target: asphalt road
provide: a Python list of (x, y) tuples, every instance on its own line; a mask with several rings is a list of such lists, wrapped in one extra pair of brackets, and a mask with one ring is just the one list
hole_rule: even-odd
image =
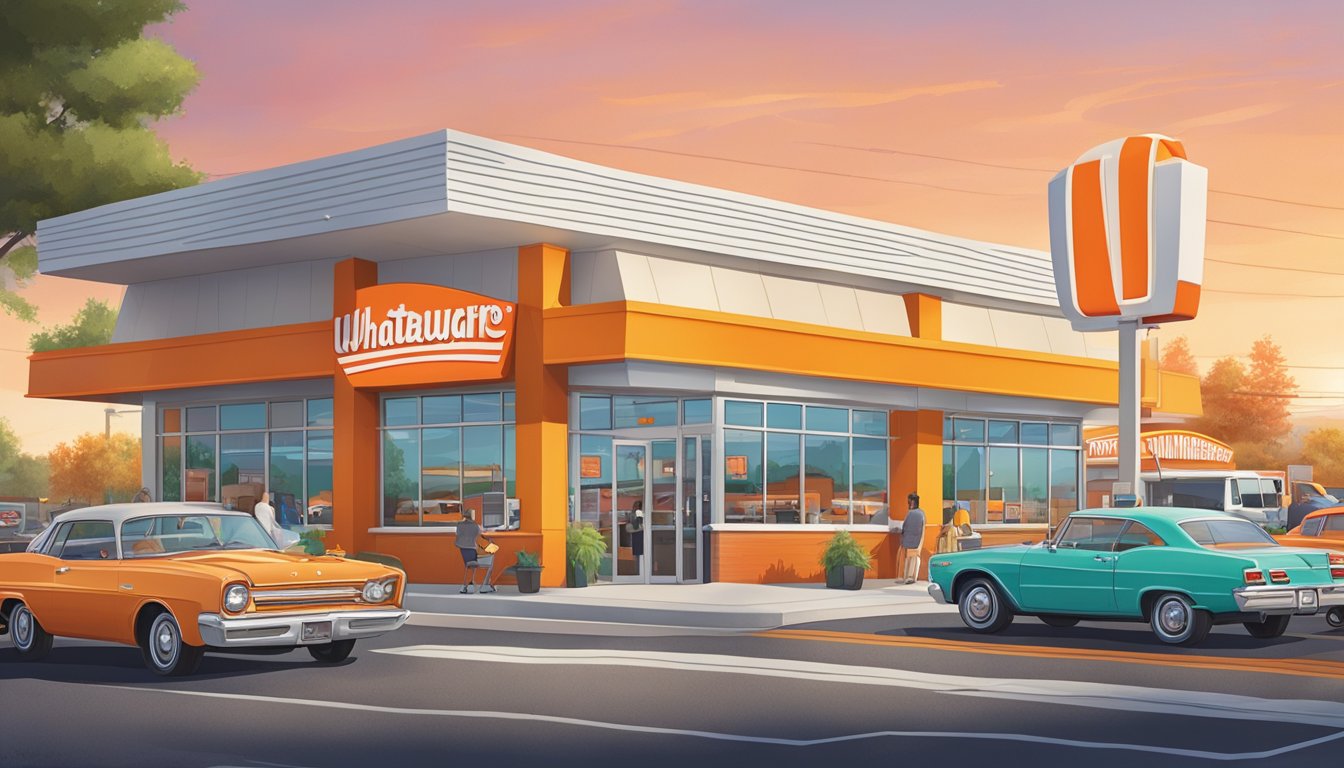
[(1217, 628), (1206, 643), (1194, 649), (1165, 649), (1141, 625), (1086, 623), (1062, 631), (1022, 617), (1000, 636), (972, 635), (946, 614), (830, 622), (750, 635), (631, 637), (535, 634), (411, 626), (359, 646), (350, 660), (334, 667), (318, 666), (302, 651), (276, 656), (208, 655), (194, 678), (163, 680), (145, 671), (135, 648), (62, 640), (44, 663), (20, 663), (8, 642), (0, 643), (0, 766), (448, 766), (467, 765), (810, 766), (840, 764), (921, 765), (1019, 764), (1158, 767), (1217, 763), (1315, 766), (1336, 764), (1344, 742), (1344, 632), (1330, 632), (1321, 618), (1295, 619), (1286, 637), (1270, 642), (1252, 640), (1239, 626)]

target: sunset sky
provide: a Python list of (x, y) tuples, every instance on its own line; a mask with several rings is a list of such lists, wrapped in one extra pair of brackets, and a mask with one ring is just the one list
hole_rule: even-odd
[[(1191, 160), (1209, 168), (1211, 189), (1204, 301), (1199, 320), (1163, 328), (1159, 337), (1187, 336), (1204, 366), (1216, 356), (1247, 353), (1253, 339), (1267, 333), (1281, 344), (1305, 395), (1294, 407), (1304, 414), (1343, 409), (1344, 379), (1344, 287), (1344, 55), (1344, 2), (1188, 2), (1100, 4), (1071, 2), (574, 2), (384, 2), (187, 0), (188, 9), (152, 31), (198, 65), (202, 78), (180, 115), (154, 126), (176, 157), (213, 176), (242, 173), (450, 127), (618, 168), (720, 187), (962, 236), (1047, 249), (1046, 185), (1053, 173), (1095, 144), (1132, 133), (1161, 132), (1184, 140)], [(102, 405), (26, 401), (26, 338), (34, 328), (0, 317), (0, 408), (32, 452), (103, 426)], [(66, 322), (88, 295), (120, 301), (119, 287), (40, 277), (24, 294), (40, 306), (42, 323)], [(122, 416), (119, 427), (138, 433), (138, 419)]]

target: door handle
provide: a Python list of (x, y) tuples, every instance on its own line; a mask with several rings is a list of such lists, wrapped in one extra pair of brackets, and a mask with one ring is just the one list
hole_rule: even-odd
[(1104, 563), (1113, 561), (1111, 557), (1101, 556), (1099, 555), (1094, 557), (1095, 561)]
[(67, 566), (63, 566), (55, 569), (55, 574), (59, 575), (67, 573), (71, 568)]

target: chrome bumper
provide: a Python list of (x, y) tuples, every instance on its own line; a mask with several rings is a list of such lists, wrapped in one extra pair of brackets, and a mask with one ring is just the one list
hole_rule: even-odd
[(1233, 589), (1233, 595), (1240, 611), (1254, 613), (1312, 615), (1323, 609), (1344, 605), (1344, 586), (1310, 587), (1296, 588), (1285, 585), (1267, 585)]
[[(198, 625), (202, 638), (207, 646), (222, 647), (273, 647), (319, 645), (339, 640), (373, 638), (401, 627), (411, 614), (408, 610), (393, 608), (298, 614), (252, 615), (235, 618), (222, 617), (218, 614), (204, 613), (198, 615)], [(323, 629), (329, 623), (330, 632), (305, 639), (304, 627)]]
[(931, 582), (928, 588), (929, 595), (938, 603), (946, 603), (947, 601), (941, 587), (936, 583)]

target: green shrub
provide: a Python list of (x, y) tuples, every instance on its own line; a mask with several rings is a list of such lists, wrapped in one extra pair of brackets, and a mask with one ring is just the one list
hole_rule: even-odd
[(517, 560), (515, 567), (526, 568), (537, 568), (541, 567), (539, 554), (529, 552), (525, 550), (519, 550), (516, 555)]
[(607, 552), (607, 545), (600, 533), (590, 524), (571, 524), (567, 529), (566, 543), (568, 562), (582, 568), (586, 574), (596, 575), (600, 566), (602, 557)]
[(871, 568), (872, 558), (852, 536), (848, 531), (843, 529), (837, 531), (829, 542), (819, 562), (826, 571), (839, 566), (856, 566), (865, 569)]
[(310, 528), (299, 533), (299, 543), (302, 545), (305, 552), (310, 555), (323, 555), (326, 551), (324, 541), (326, 534), (326, 530), (318, 528)]

